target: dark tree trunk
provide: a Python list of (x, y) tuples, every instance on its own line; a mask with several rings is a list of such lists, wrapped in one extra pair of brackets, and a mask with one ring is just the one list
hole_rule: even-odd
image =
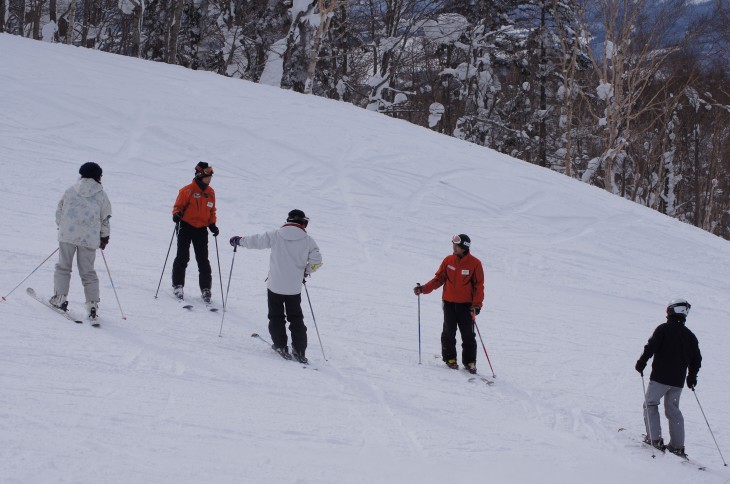
[(178, 39), (180, 30), (180, 22), (184, 4), (183, 0), (176, 0), (171, 24), (168, 29), (169, 33), (169, 41), (166, 54), (166, 62), (170, 64), (177, 64)]
[[(56, 29), (53, 38), (53, 42), (59, 42), (58, 26), (57, 5), (57, 0), (49, 0), (49, 16), (51, 21), (56, 25)], [(0, 0), (0, 4), (1, 2), (4, 0)]]

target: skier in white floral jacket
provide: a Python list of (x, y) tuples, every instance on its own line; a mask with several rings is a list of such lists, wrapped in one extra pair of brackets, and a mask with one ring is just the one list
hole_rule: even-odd
[(56, 209), (56, 223), (58, 227), (59, 253), (59, 260), (55, 267), (54, 278), (54, 296), (50, 299), (51, 304), (65, 310), (68, 304), (67, 299), (74, 255), (76, 255), (78, 270), (84, 287), (87, 314), (91, 319), (96, 319), (100, 297), (99, 282), (94, 266), (97, 247), (104, 249), (109, 241), (110, 230), (111, 204), (101, 184), (102, 170), (98, 164), (89, 162), (82, 165), (79, 170), (81, 177), (73, 186), (66, 190)]

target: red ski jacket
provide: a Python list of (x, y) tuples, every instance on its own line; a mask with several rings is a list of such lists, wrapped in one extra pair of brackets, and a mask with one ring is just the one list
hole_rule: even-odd
[(482, 307), (484, 296), (484, 274), (481, 261), (467, 252), (462, 258), (452, 254), (446, 257), (441, 264), (433, 279), (423, 286), (423, 293), (427, 294), (444, 285), (442, 300), (457, 303), (469, 303), (474, 307)]
[(192, 226), (198, 228), (207, 227), (216, 222), (216, 207), (215, 192), (212, 187), (208, 186), (203, 190), (195, 180), (192, 183), (179, 190), (179, 193), (174, 205), (172, 213), (182, 213), (182, 220)]

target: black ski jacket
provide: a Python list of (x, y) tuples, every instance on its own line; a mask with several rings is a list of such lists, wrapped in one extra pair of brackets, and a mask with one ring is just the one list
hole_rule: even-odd
[(685, 316), (672, 315), (667, 317), (667, 322), (662, 324), (657, 327), (645, 346), (640, 360), (646, 364), (653, 355), (652, 370), (650, 379), (658, 383), (683, 388), (687, 373), (696, 377), (701, 365), (702, 359), (697, 338), (685, 325)]

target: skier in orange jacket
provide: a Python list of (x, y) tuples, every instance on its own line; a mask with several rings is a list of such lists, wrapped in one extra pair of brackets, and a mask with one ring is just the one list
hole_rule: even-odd
[(173, 265), (172, 276), (173, 294), (182, 301), (184, 297), (185, 272), (190, 258), (190, 245), (192, 242), (199, 272), (199, 284), (203, 301), (207, 304), (211, 304), (212, 269), (208, 258), (208, 229), (216, 238), (220, 232), (216, 224), (216, 205), (215, 192), (210, 185), (214, 169), (205, 162), (199, 162), (195, 168), (195, 176), (192, 183), (180, 189), (172, 211), (174, 223), (179, 224), (177, 252)]
[(443, 302), (444, 320), (441, 338), (443, 361), (451, 368), (458, 370), (456, 346), (456, 331), (458, 326), (462, 341), (462, 363), (472, 373), (476, 373), (476, 361), (477, 347), (472, 314), (479, 315), (484, 299), (484, 273), (481, 261), (470, 253), (471, 240), (466, 234), (459, 234), (452, 237), (453, 254), (446, 257), (441, 264), (433, 279), (424, 285), (417, 285), (414, 289), (415, 295), (428, 294), (443, 285)]

